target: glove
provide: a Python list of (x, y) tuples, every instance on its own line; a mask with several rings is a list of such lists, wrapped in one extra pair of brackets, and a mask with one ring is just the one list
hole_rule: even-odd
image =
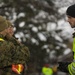
[(14, 65), (13, 63), (12, 67), (12, 71), (16, 73), (17, 74), (21, 74), (24, 69), (24, 66), (21, 64)]

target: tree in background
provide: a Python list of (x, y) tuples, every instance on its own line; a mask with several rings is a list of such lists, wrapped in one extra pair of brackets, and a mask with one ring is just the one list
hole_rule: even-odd
[[(47, 62), (52, 63), (53, 63), (53, 58), (51, 58), (51, 53), (54, 52), (53, 56), (55, 56), (54, 59), (54, 63), (60, 55), (63, 55), (64, 49), (65, 51), (68, 47), (67, 44), (69, 41), (65, 39), (61, 36), (62, 29), (57, 29), (58, 27), (58, 20), (62, 19), (64, 16), (64, 14), (59, 14), (58, 9), (59, 11), (59, 6), (54, 5), (58, 3), (58, 1), (52, 0), (1, 0), (0, 5), (1, 6), (0, 9), (0, 15), (2, 15), (8, 19), (10, 19), (13, 24), (14, 24), (15, 28), (15, 36), (19, 38), (21, 41), (22, 42), (29, 47), (30, 53), (31, 53), (30, 60), (28, 63), (28, 65), (32, 66), (34, 69), (31, 70), (31, 69), (28, 71), (33, 72), (37, 70), (39, 70), (40, 72), (43, 63)], [(52, 26), (55, 26), (55, 29), (53, 30), (52, 31)], [(61, 3), (60, 0), (59, 1), (59, 3)]]

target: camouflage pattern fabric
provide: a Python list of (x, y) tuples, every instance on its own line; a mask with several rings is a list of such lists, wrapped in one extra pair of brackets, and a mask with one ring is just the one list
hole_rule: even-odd
[[(6, 66), (8, 66), (14, 64), (26, 64), (27, 60), (28, 61), (30, 53), (29, 52), (28, 48), (24, 45), (20, 43), (13, 37), (9, 39), (10, 38), (3, 37), (1, 34), (0, 37), (1, 38), (5, 39), (3, 40), (5, 41), (0, 41), (0, 68), (2, 68)], [(0, 74), (1, 73), (0, 75), (16, 75), (18, 74), (13, 73), (11, 70), (11, 68), (5, 68), (7, 69), (2, 70), (4, 69), (0, 70)]]

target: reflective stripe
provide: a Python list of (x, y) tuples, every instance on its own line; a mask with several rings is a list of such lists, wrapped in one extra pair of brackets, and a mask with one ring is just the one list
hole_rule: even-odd
[(23, 71), (24, 67), (22, 64), (18, 64), (17, 66), (18, 66), (17, 70), (18, 74), (19, 74)]
[(19, 63), (18, 67), (18, 71), (20, 74), (21, 70), (21, 65)]
[(73, 52), (75, 52), (75, 37), (73, 40)]
[(73, 56), (74, 58), (75, 61), (75, 51)]
[(73, 40), (73, 47), (74, 57), (74, 61), (75, 59), (75, 37)]
[(75, 37), (73, 40), (73, 48), (74, 56), (73, 54), (74, 59), (72, 63), (68, 65), (68, 68), (70, 75), (75, 75)]
[(75, 52), (75, 37), (73, 40), (73, 52)]
[(71, 63), (68, 67), (70, 75), (75, 75), (75, 70), (73, 70), (72, 65)]
[(70, 67), (69, 68), (70, 75), (75, 75)]
[(75, 70), (75, 68), (73, 64), (72, 65), (72, 69)]
[(72, 61), (75, 62), (75, 60)]
[(0, 41), (4, 41), (4, 39), (2, 38), (0, 38)]

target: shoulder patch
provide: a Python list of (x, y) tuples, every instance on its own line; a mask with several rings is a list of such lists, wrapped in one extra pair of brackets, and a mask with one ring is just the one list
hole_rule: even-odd
[(2, 38), (0, 38), (0, 41), (4, 41), (4, 39)]

